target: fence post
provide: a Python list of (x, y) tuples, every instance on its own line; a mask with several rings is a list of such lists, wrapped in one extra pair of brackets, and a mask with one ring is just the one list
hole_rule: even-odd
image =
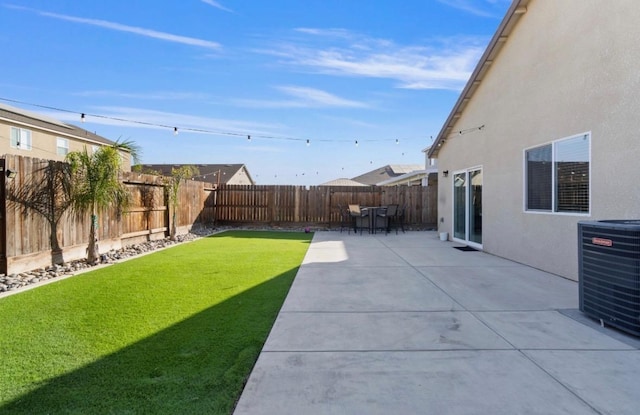
[(8, 270), (7, 267), (6, 244), (6, 197), (5, 188), (7, 179), (5, 165), (6, 167), (6, 159), (0, 159), (0, 168), (2, 176), (0, 180), (0, 251), (0, 272), (6, 275)]
[(294, 203), (294, 222), (299, 224), (300, 220), (300, 194), (301, 190), (300, 186), (296, 186), (295, 188)]

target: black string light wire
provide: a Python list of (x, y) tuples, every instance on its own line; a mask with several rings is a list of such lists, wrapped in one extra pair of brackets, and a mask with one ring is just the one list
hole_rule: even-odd
[[(90, 117), (152, 127), (159, 128), (165, 128), (172, 132), (176, 136), (180, 132), (189, 132), (218, 135), (241, 137), (246, 137), (249, 142), (254, 137), (264, 139), (279, 140), (298, 141), (304, 143), (308, 146), (310, 145), (310, 138), (304, 138), (280, 136), (258, 134), (249, 134), (245, 133), (210, 129), (187, 127), (180, 127), (173, 125), (143, 121), (92, 113), (75, 111), (46, 105), (31, 103), (8, 98), (0, 97), (0, 101), (46, 109), (54, 111), (73, 114), (77, 114), (83, 124), (89, 116)], [(355, 141), (356, 146), (363, 142), (380, 142), (387, 141), (399, 144), (399, 139), (395, 138), (393, 139), (360, 139)], [(319, 139), (315, 138), (314, 141), (319, 142), (355, 142), (350, 139)]]

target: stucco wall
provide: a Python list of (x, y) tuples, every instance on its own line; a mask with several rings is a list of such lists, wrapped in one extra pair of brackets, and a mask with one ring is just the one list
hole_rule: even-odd
[[(640, 143), (638, 127), (640, 108), (640, 30), (637, 23), (640, 19), (640, 8), (635, 0), (618, 0), (611, 2), (596, 0), (569, 1), (535, 0), (530, 3), (527, 11), (514, 30), (455, 126), (455, 131), (486, 125), (483, 129), (449, 137), (438, 154), (439, 171), (450, 170), (448, 178), (440, 177), (438, 205), (441, 231), (452, 232), (452, 180), (454, 171), (477, 166), (483, 166), (483, 247), (485, 251), (573, 279), (577, 279), (577, 222), (581, 220), (640, 218), (640, 192), (638, 186)], [(585, 132), (591, 132), (591, 215), (568, 215), (524, 212), (524, 149)]]

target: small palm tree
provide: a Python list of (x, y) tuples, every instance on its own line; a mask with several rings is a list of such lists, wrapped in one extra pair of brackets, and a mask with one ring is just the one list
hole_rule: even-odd
[(72, 180), (71, 199), (74, 210), (82, 213), (91, 212), (90, 236), (87, 252), (87, 263), (94, 264), (99, 260), (99, 253), (97, 239), (97, 227), (98, 219), (97, 212), (115, 204), (119, 213), (128, 206), (130, 196), (120, 178), (122, 164), (121, 151), (127, 151), (134, 160), (138, 159), (139, 149), (132, 141), (115, 142), (112, 146), (103, 146), (90, 155), (86, 148), (82, 151), (71, 152), (67, 156), (67, 160), (70, 166)]
[(173, 211), (170, 232), (170, 240), (176, 240), (177, 224), (177, 212), (179, 200), (179, 191), (182, 181), (195, 176), (199, 174), (199, 171), (197, 167), (192, 165), (185, 165), (179, 168), (172, 168), (171, 175), (167, 188), (171, 205)]

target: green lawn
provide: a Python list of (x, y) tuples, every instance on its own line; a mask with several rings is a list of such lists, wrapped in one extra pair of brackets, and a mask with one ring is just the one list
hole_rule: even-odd
[(80, 275), (32, 290), (0, 299), (0, 414), (199, 414), (230, 413), (253, 366), (309, 245), (312, 234), (283, 232), (234, 231), (227, 232)]

